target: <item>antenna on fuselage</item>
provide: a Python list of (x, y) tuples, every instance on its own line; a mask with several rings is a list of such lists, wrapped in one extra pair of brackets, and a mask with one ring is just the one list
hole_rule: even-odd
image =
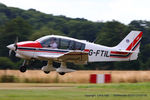
[(92, 42), (95, 43), (98, 37), (96, 37), (96, 39)]

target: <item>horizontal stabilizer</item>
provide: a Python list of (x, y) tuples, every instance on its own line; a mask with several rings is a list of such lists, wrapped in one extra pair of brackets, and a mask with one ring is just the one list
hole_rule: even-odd
[(134, 51), (122, 50), (116, 50), (111, 52), (117, 52), (120, 53), (118, 52), (123, 53), (140, 53), (136, 51)]

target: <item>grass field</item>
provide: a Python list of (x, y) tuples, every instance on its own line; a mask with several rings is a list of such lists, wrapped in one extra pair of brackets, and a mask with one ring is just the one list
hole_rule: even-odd
[(0, 83), (0, 100), (150, 100), (150, 83), (120, 83), (102, 84), (72, 84), (62, 83), (64, 84), (59, 83), (55, 84), (53, 83), (49, 84), (33, 83)]

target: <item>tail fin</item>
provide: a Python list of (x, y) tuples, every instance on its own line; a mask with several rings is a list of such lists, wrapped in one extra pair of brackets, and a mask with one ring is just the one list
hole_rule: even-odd
[(135, 51), (131, 54), (130, 59), (131, 60), (136, 60), (138, 56), (140, 44), (143, 32), (139, 31), (132, 31), (119, 43), (116, 47), (116, 49), (120, 50), (133, 51)]

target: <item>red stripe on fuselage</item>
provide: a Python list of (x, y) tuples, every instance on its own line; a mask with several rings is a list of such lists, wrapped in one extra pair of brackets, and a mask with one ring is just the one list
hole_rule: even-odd
[[(51, 53), (55, 53), (64, 54), (63, 52), (58, 52), (46, 51), (42, 51), (30, 50), (18, 50), (20, 51), (24, 51), (37, 52), (44, 52)], [(86, 54), (80, 53), (78, 54), (66, 54), (67, 55), (88, 55)]]
[(17, 46), (20, 47), (28, 47), (39, 48), (43, 48), (41, 44), (39, 42), (35, 41), (27, 41), (25, 42), (21, 42), (17, 43)]
[(123, 52), (111, 51), (112, 54), (121, 54), (125, 55), (129, 53), (127, 52)]
[(48, 51), (44, 51), (32, 50), (24, 50), (20, 49), (19, 51), (25, 51), (38, 52), (45, 52), (50, 53), (54, 53), (65, 54), (62, 52), (58, 52)]
[(89, 52), (91, 50), (88, 49), (84, 49), (84, 52)]
[[(131, 56), (132, 54), (132, 52), (129, 56), (125, 57), (121, 57), (113, 56), (109, 56), (112, 58), (127, 58)], [(133, 51), (135, 51), (137, 48), (138, 47), (140, 46), (140, 42), (138, 45)]]

